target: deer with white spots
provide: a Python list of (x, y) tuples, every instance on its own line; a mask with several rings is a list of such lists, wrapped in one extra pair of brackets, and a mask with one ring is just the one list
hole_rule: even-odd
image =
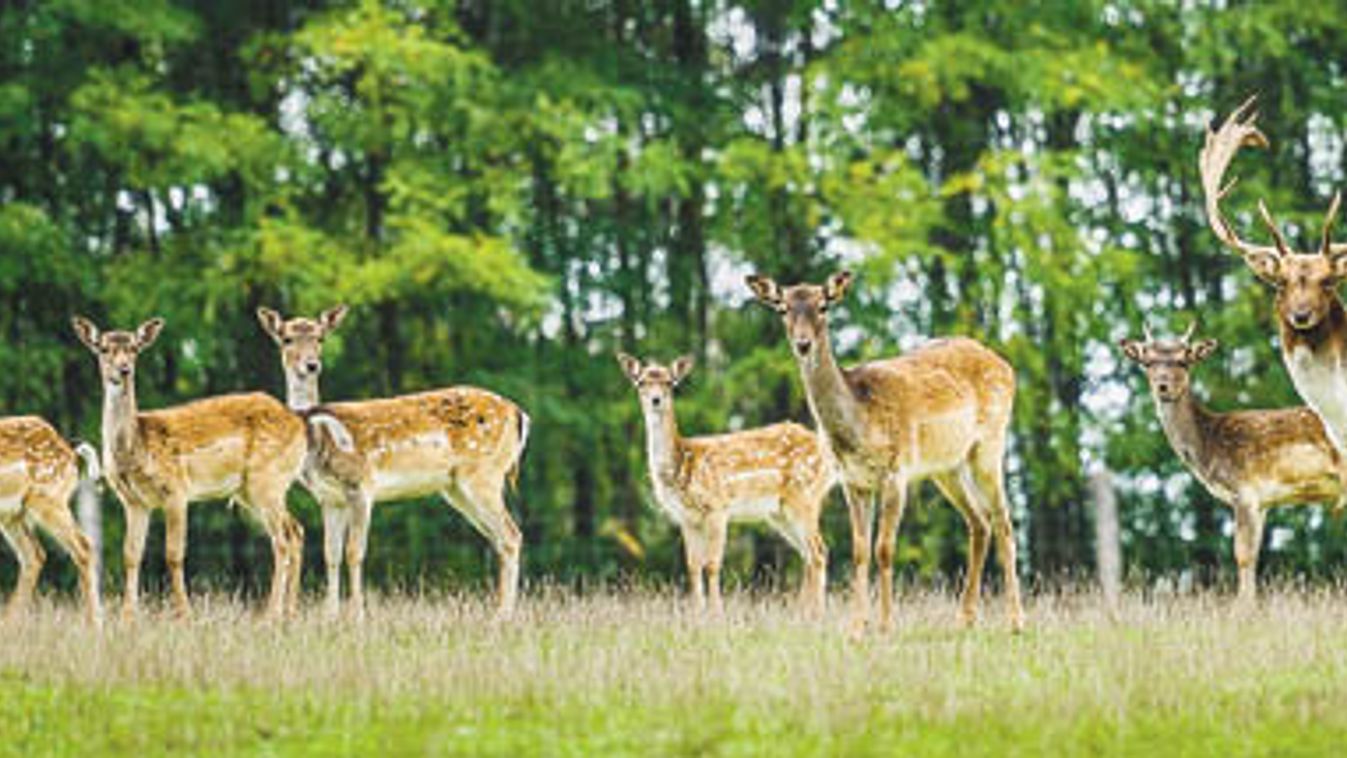
[(819, 528), (820, 515), (834, 480), (832, 467), (820, 447), (817, 435), (799, 424), (787, 422), (734, 433), (685, 438), (679, 432), (674, 410), (673, 389), (690, 373), (694, 361), (685, 355), (667, 367), (618, 353), (618, 362), (638, 393), (646, 429), (648, 462), (657, 502), (671, 520), (680, 527), (693, 594), (699, 610), (705, 610), (708, 592), (713, 612), (723, 610), (719, 579), (730, 521), (763, 520), (800, 555), (805, 565), (800, 600), (807, 613), (820, 614), (825, 603), (827, 550)]
[(757, 300), (782, 316), (789, 344), (802, 376), (810, 409), (838, 466), (839, 476), (850, 513), (854, 570), (852, 635), (863, 635), (869, 618), (869, 576), (875, 497), (881, 502), (876, 553), (880, 579), (880, 624), (885, 630), (892, 625), (892, 568), (897, 532), (906, 504), (909, 485), (929, 477), (963, 516), (969, 531), (968, 568), (961, 604), (961, 619), (966, 625), (975, 621), (989, 539), (994, 534), (1003, 573), (1010, 626), (1018, 631), (1024, 623), (1017, 574), (1014, 530), (1004, 486), (1003, 465), (1016, 385), (1014, 370), (1001, 356), (975, 341), (961, 338), (937, 340), (902, 356), (843, 369), (835, 362), (828, 332), (828, 312), (846, 293), (853, 277), (846, 271), (832, 275), (823, 285), (804, 284), (782, 287), (768, 277), (752, 275), (746, 279)]
[(1277, 505), (1331, 501), (1339, 510), (1347, 500), (1340, 474), (1342, 459), (1330, 442), (1319, 418), (1307, 407), (1218, 413), (1208, 410), (1191, 394), (1190, 369), (1211, 355), (1218, 345), (1215, 340), (1190, 341), (1195, 326), (1177, 340), (1155, 340), (1147, 330), (1145, 341), (1125, 339), (1119, 344), (1125, 356), (1144, 368), (1163, 430), (1173, 449), (1196, 478), (1215, 497), (1233, 510), (1235, 517), (1235, 555), (1238, 568), (1238, 591), (1241, 602), (1251, 601), (1256, 593), (1256, 571), (1267, 510)]
[(1234, 179), (1223, 185), (1223, 176), (1236, 153), (1244, 146), (1268, 148), (1269, 140), (1255, 125), (1254, 98), (1249, 98), (1216, 130), (1209, 129), (1199, 159), (1208, 223), (1219, 240), (1241, 255), (1253, 273), (1276, 289), (1275, 303), (1283, 360), (1301, 397), (1323, 421), (1327, 434), (1339, 452), (1347, 455), (1347, 311), (1337, 290), (1347, 274), (1347, 243), (1333, 243), (1331, 237), (1340, 205), (1341, 195), (1335, 192), (1325, 217), (1317, 251), (1305, 253), (1292, 250), (1265, 204), (1259, 200), (1258, 212), (1272, 239), (1273, 245), (1253, 244), (1239, 237), (1220, 209), (1220, 203), (1235, 185)]
[(31, 601), (46, 555), (33, 529), (34, 525), (42, 527), (72, 559), (78, 570), (87, 618), (91, 624), (99, 624), (101, 615), (96, 563), (89, 540), (72, 516), (69, 503), (79, 481), (79, 461), (83, 461), (87, 479), (98, 480), (100, 468), (96, 451), (86, 443), (73, 448), (45, 420), (31, 416), (0, 418), (0, 531), (16, 554), (20, 568), (17, 584), (6, 607), (5, 618), (15, 618), (26, 610)]
[(290, 409), (308, 418), (311, 444), (300, 479), (322, 506), (324, 523), (324, 555), (327, 569), (326, 610), (335, 615), (340, 609), (340, 570), (344, 553), (349, 575), (351, 605), (358, 616), (364, 612), (362, 567), (366, 555), (370, 517), (374, 503), (437, 495), (462, 514), (490, 542), (498, 558), (497, 613), (506, 618), (515, 608), (523, 537), (504, 500), (505, 486), (516, 481), (529, 430), (529, 416), (516, 404), (493, 393), (473, 387), (453, 387), (384, 399), (320, 404), (319, 388), (324, 340), (346, 317), (345, 305), (325, 310), (318, 318), (284, 318), (271, 308), (258, 309), (259, 321), (279, 347)]
[(106, 480), (122, 502), (126, 520), (124, 543), (125, 583), (122, 612), (125, 619), (135, 616), (139, 601), (139, 575), (152, 508), (165, 510), (166, 551), (175, 614), (181, 619), (191, 614), (184, 573), (187, 542), (187, 510), (190, 503), (205, 500), (226, 500), (241, 505), (255, 515), (271, 539), (273, 556), (272, 579), (267, 611), (272, 618), (297, 607), (304, 529), (286, 508), (286, 496), (303, 463), (306, 447), (305, 424), (276, 399), (263, 393), (232, 394), (203, 399), (170, 408), (142, 412), (136, 406), (135, 369), (138, 356), (156, 340), (163, 326), (163, 319), (151, 319), (133, 331), (101, 331), (86, 318), (73, 319), (74, 332), (98, 360), (103, 387), (102, 440)]

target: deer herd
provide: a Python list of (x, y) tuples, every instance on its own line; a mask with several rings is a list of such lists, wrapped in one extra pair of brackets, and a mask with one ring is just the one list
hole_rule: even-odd
[[(324, 340), (347, 316), (342, 305), (311, 318), (285, 318), (272, 309), (258, 309), (260, 326), (276, 342), (285, 376), (286, 403), (261, 393), (223, 395), (151, 412), (138, 409), (135, 381), (136, 359), (157, 340), (165, 324), (156, 317), (129, 331), (101, 330), (86, 318), (73, 318), (75, 335), (97, 358), (103, 393), (101, 453), (85, 443), (73, 448), (44, 420), (29, 416), (0, 419), (0, 531), (19, 559), (19, 577), (5, 616), (21, 615), (29, 604), (46, 555), (32, 527), (40, 525), (77, 565), (88, 619), (97, 624), (101, 616), (97, 561), (68, 504), (81, 476), (106, 480), (124, 507), (122, 616), (135, 617), (150, 510), (163, 509), (173, 611), (182, 618), (191, 614), (184, 573), (189, 503), (225, 500), (249, 510), (270, 537), (273, 561), (267, 616), (290, 614), (297, 608), (305, 530), (287, 508), (287, 493), (298, 482), (322, 507), (327, 613), (339, 613), (344, 561), (353, 615), (364, 613), (362, 570), (374, 504), (438, 495), (488, 539), (498, 558), (497, 612), (507, 617), (515, 608), (523, 537), (503, 498), (518, 476), (531, 419), (516, 403), (481, 388), (453, 387), (390, 398), (324, 404), (319, 392)], [(937, 339), (897, 357), (842, 368), (834, 357), (827, 314), (846, 297), (853, 276), (844, 270), (820, 284), (781, 285), (763, 275), (746, 278), (755, 301), (780, 315), (817, 430), (790, 422), (711, 436), (682, 437), (675, 414), (674, 391), (694, 367), (687, 355), (667, 366), (618, 353), (618, 364), (638, 395), (655, 502), (681, 531), (695, 606), (721, 610), (720, 575), (730, 521), (763, 521), (800, 555), (804, 568), (801, 607), (814, 616), (824, 609), (828, 555), (819, 520), (832, 487), (840, 486), (850, 519), (852, 556), (850, 629), (860, 635), (871, 622), (871, 559), (879, 565), (879, 628), (892, 625), (895, 540), (912, 485), (928, 478), (964, 519), (968, 533), (967, 563), (958, 617), (964, 625), (975, 622), (985, 562), (993, 541), (999, 559), (1010, 628), (1023, 627), (1014, 528), (1003, 476), (1016, 387), (1015, 369), (1000, 355), (970, 338)], [(1341, 197), (1332, 198), (1317, 252), (1294, 252), (1263, 202), (1257, 208), (1273, 244), (1251, 244), (1238, 235), (1220, 207), (1235, 182), (1222, 179), (1240, 147), (1268, 147), (1249, 99), (1207, 136), (1198, 161), (1207, 219), (1217, 239), (1241, 255), (1255, 275), (1274, 287), (1281, 354), (1305, 407), (1215, 413), (1193, 397), (1189, 372), (1217, 349), (1215, 339), (1194, 340), (1194, 329), (1175, 339), (1121, 340), (1122, 355), (1143, 366), (1164, 435), (1195, 478), (1234, 513), (1239, 599), (1251, 600), (1267, 508), (1291, 503), (1347, 503), (1347, 313), (1336, 289), (1347, 273), (1347, 245), (1330, 239)]]

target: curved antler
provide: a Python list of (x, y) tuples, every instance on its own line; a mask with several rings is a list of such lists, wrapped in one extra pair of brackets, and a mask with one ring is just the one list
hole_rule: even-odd
[(1198, 325), (1198, 322), (1195, 318), (1183, 335), (1180, 340), (1184, 345), (1188, 344), (1195, 333)]
[(1279, 247), (1256, 245), (1241, 239), (1221, 212), (1219, 204), (1237, 183), (1237, 179), (1230, 180), (1225, 186), (1221, 186), (1222, 179), (1231, 161), (1240, 148), (1246, 146), (1269, 148), (1269, 141), (1255, 125), (1258, 113), (1252, 111), (1257, 95), (1250, 97), (1233, 112), (1217, 130), (1208, 127), (1204, 144), (1199, 156), (1199, 167), (1204, 194), (1207, 219), (1212, 230), (1221, 241), (1241, 254), (1264, 253), (1278, 255), (1285, 245), (1278, 231), (1275, 236)]
[(1347, 243), (1332, 243), (1331, 237), (1337, 218), (1341, 201), (1341, 190), (1335, 192), (1334, 196), (1326, 213), (1323, 225), (1320, 253), (1326, 256), (1333, 256), (1347, 253)]

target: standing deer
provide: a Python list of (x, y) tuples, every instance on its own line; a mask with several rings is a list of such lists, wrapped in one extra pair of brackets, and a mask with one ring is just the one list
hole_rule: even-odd
[(1347, 503), (1347, 493), (1340, 478), (1342, 459), (1328, 438), (1319, 418), (1307, 407), (1220, 413), (1209, 411), (1191, 394), (1190, 369), (1211, 355), (1218, 343), (1212, 339), (1190, 342), (1195, 326), (1177, 340), (1155, 340), (1147, 330), (1144, 342), (1125, 338), (1120, 344), (1125, 356), (1144, 367), (1159, 418), (1169, 443), (1195, 477), (1215, 497), (1233, 510), (1236, 522), (1235, 545), (1240, 600), (1247, 603), (1256, 595), (1256, 570), (1267, 509), (1278, 505), (1332, 501), (1340, 508)]
[(517, 405), (493, 393), (471, 387), (454, 387), (385, 399), (319, 405), (319, 382), (324, 338), (346, 317), (345, 305), (325, 310), (317, 319), (301, 318), (285, 319), (268, 307), (257, 310), (262, 327), (278, 345), (286, 380), (288, 406), (294, 411), (307, 416), (312, 427), (311, 444), (301, 480), (323, 507), (327, 584), (326, 609), (330, 615), (339, 611), (340, 575), (343, 547), (348, 568), (352, 604), (357, 615), (364, 612), (362, 568), (372, 507), (375, 503), (440, 495), (490, 541), (499, 559), (498, 612), (503, 618), (514, 612), (523, 537), (505, 503), (503, 492), (517, 477), (528, 434), (530, 417)]
[(698, 609), (706, 608), (705, 580), (714, 613), (722, 612), (719, 576), (731, 520), (764, 520), (799, 553), (806, 567), (800, 602), (807, 612), (820, 614), (825, 604), (827, 550), (819, 528), (820, 514), (833, 481), (831, 466), (822, 453), (817, 436), (801, 425), (787, 422), (730, 434), (685, 438), (679, 434), (672, 391), (692, 371), (692, 357), (681, 356), (667, 368), (657, 363), (647, 363), (618, 352), (619, 365), (637, 390), (646, 427), (648, 461), (657, 502), (682, 533), (689, 576)]
[(869, 618), (869, 576), (875, 496), (882, 504), (876, 553), (880, 578), (880, 620), (883, 630), (892, 627), (892, 565), (897, 531), (911, 484), (929, 477), (961, 514), (969, 529), (968, 570), (961, 603), (961, 622), (974, 623), (990, 534), (994, 533), (1005, 580), (1010, 625), (1017, 630), (1023, 626), (1013, 526), (1003, 483), (1003, 462), (1016, 385), (1013, 369), (1002, 357), (975, 341), (961, 338), (938, 340), (905, 355), (842, 369), (835, 362), (828, 334), (828, 309), (843, 299), (853, 279), (849, 271), (833, 274), (824, 285), (800, 284), (783, 288), (769, 278), (753, 274), (746, 279), (758, 301), (780, 314), (805, 387), (810, 408), (836, 460), (850, 514), (854, 568), (852, 633), (862, 635)]
[(1253, 272), (1276, 289), (1275, 306), (1278, 319), (1282, 355), (1299, 395), (1321, 418), (1331, 441), (1340, 453), (1347, 452), (1347, 354), (1347, 312), (1336, 289), (1347, 274), (1347, 244), (1331, 242), (1331, 235), (1340, 205), (1340, 193), (1335, 194), (1325, 217), (1318, 252), (1307, 253), (1293, 252), (1263, 201), (1258, 202), (1259, 215), (1271, 234), (1274, 245), (1256, 245), (1240, 238), (1220, 210), (1220, 202), (1235, 185), (1234, 179), (1222, 187), (1222, 178), (1234, 156), (1242, 146), (1269, 147), (1269, 141), (1255, 126), (1254, 98), (1249, 99), (1230, 115), (1218, 130), (1208, 129), (1199, 160), (1208, 223), (1219, 240), (1240, 254)]
[(96, 563), (90, 542), (71, 514), (69, 503), (79, 481), (79, 459), (84, 461), (86, 478), (96, 481), (100, 475), (97, 453), (90, 445), (82, 443), (74, 450), (45, 420), (31, 416), (0, 418), (0, 531), (16, 554), (20, 567), (18, 581), (6, 608), (5, 618), (15, 618), (28, 608), (46, 555), (33, 529), (34, 523), (47, 531), (71, 558), (78, 568), (87, 617), (91, 624), (99, 624), (101, 615)]
[(274, 557), (268, 612), (273, 617), (297, 605), (304, 530), (286, 509), (286, 496), (303, 463), (306, 449), (305, 424), (276, 399), (261, 393), (235, 394), (204, 399), (166, 409), (142, 412), (136, 407), (135, 368), (139, 355), (156, 340), (164, 321), (155, 317), (132, 331), (101, 331), (89, 320), (76, 316), (72, 326), (80, 339), (97, 357), (103, 386), (102, 439), (106, 479), (123, 503), (126, 520), (124, 544), (125, 584), (122, 613), (128, 619), (135, 615), (139, 601), (139, 576), (151, 509), (162, 508), (165, 514), (166, 558), (171, 577), (174, 612), (181, 619), (191, 614), (183, 571), (187, 541), (187, 509), (190, 502), (221, 498), (243, 505), (256, 516), (270, 537)]

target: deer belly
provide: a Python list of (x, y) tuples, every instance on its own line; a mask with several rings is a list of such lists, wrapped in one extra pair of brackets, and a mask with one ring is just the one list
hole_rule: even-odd
[(1293, 382), (1299, 394), (1323, 421), (1327, 434), (1334, 445), (1339, 451), (1347, 450), (1344, 444), (1347, 440), (1347, 378), (1333, 368), (1316, 364), (1307, 348), (1298, 348), (1293, 355), (1290, 366)]
[(767, 468), (735, 472), (724, 477), (723, 484), (731, 494), (728, 509), (731, 518), (737, 520), (761, 520), (767, 518), (779, 510), (782, 473), (779, 468)]
[(441, 492), (452, 484), (453, 470), (449, 440), (444, 432), (433, 432), (402, 440), (387, 442), (370, 455), (374, 462), (373, 478), (377, 501), (420, 497)]
[(181, 464), (188, 478), (191, 499), (207, 499), (225, 497), (237, 491), (241, 485), (245, 442), (240, 438), (227, 438), (196, 449), (182, 457)]
[(731, 518), (735, 520), (748, 520), (753, 521), (766, 520), (780, 511), (780, 499), (776, 497), (761, 497), (737, 500), (732, 503), (729, 510)]

